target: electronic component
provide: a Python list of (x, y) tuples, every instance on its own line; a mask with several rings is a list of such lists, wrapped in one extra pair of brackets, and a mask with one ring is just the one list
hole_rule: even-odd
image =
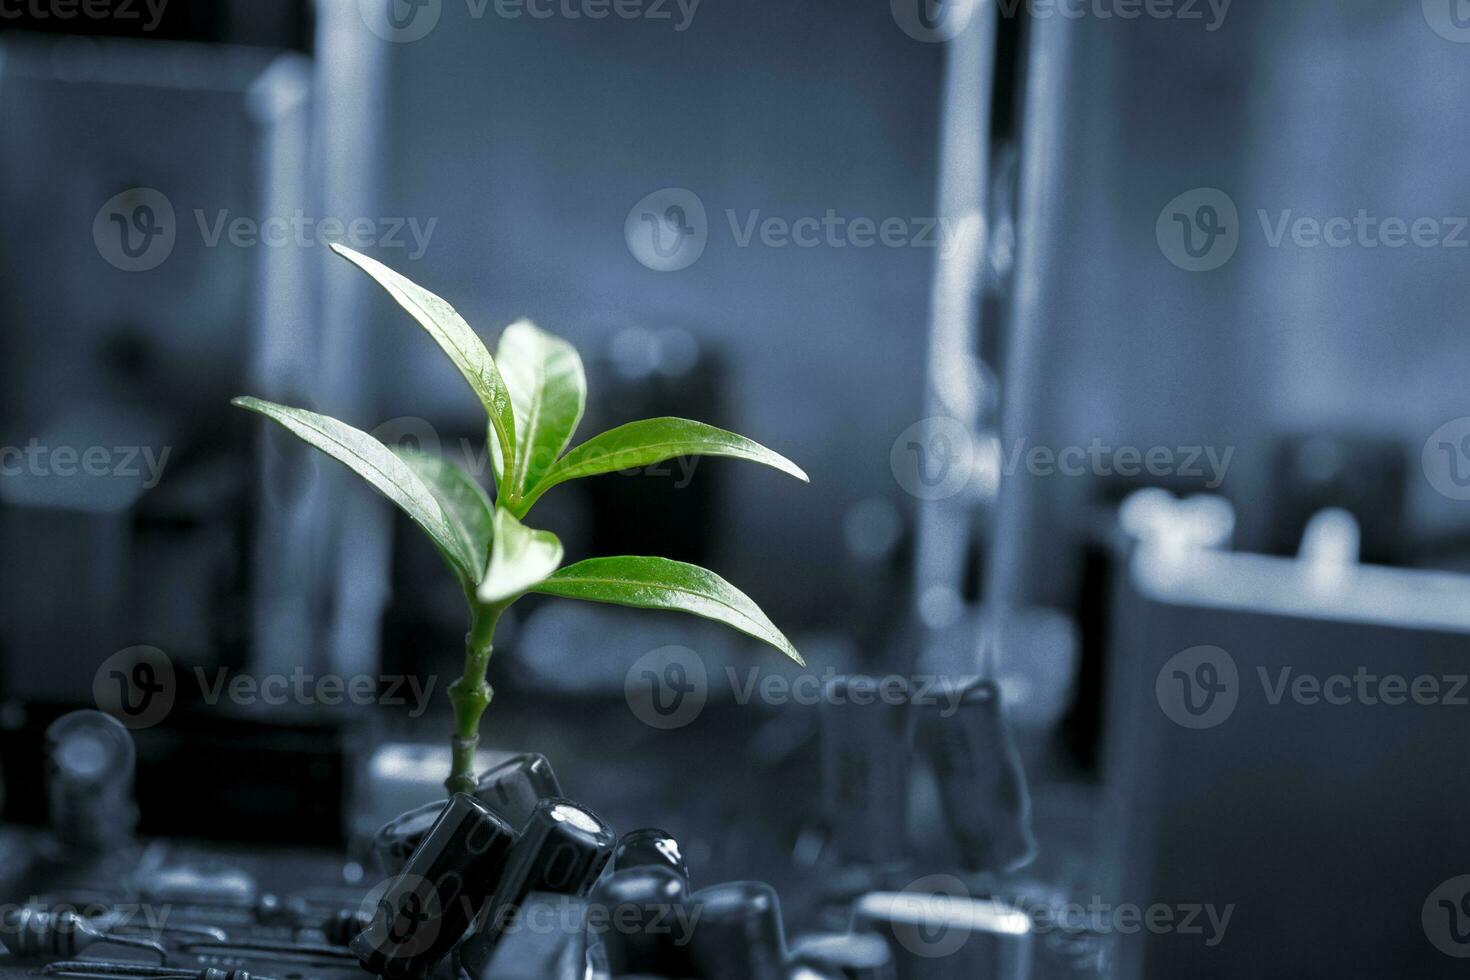
[[(843, 860), (879, 866), (900, 859), (907, 850), (906, 809), (909, 751), (906, 734), (907, 685), (900, 678), (878, 679), (859, 676), (836, 676), (827, 681), (819, 710), (821, 751), (822, 815), (834, 850)], [(882, 691), (879, 685), (894, 685), (893, 691)]]
[[(514, 756), (480, 774), (473, 796), (492, 811), (504, 818), (513, 830), (521, 831), (540, 800), (561, 797), (560, 785), (548, 760), (539, 753), (523, 753)], [(386, 823), (375, 833), (373, 845), (375, 859), (384, 874), (392, 875), (400, 872), (446, 806), (446, 801), (437, 800), (407, 811)]]
[(695, 976), (708, 980), (786, 980), (784, 932), (778, 896), (772, 886), (759, 882), (731, 882), (703, 889), (692, 896), (690, 917), (693, 927), (689, 943), (689, 959)]
[(30, 907), (8, 910), (0, 919), (0, 940), (13, 955), (23, 958), (49, 956), (72, 957), (97, 944), (145, 949), (158, 955), (160, 964), (167, 961), (166, 950), (157, 942), (107, 932), (105, 923), (95, 923), (73, 911), (65, 910), (53, 913)]
[(539, 753), (521, 753), (479, 774), (474, 796), (482, 803), (501, 816), (517, 831), (525, 827), (539, 803), (549, 799), (562, 798), (563, 794), (558, 780), (547, 758)]
[(471, 980), (585, 980), (588, 971), (585, 946), (587, 901), (578, 897), (547, 893), (533, 893), (525, 898), (518, 916), (494, 946), (489, 958), (474, 969), (464, 968)]
[(677, 840), (665, 831), (655, 828), (647, 828), (629, 832), (621, 837), (613, 854), (613, 867), (616, 872), (634, 867), (659, 866), (667, 867), (679, 875), (687, 885), (691, 883), (691, 876)]
[(512, 923), (526, 897), (535, 892), (580, 896), (585, 896), (609, 861), (616, 836), (608, 826), (591, 811), (567, 799), (552, 799), (539, 801), (518, 840), (492, 900), (477, 921), (475, 934), (466, 940), (459, 955), (462, 966), (473, 975), (483, 969), (502, 932)]
[(131, 842), (138, 818), (133, 786), (136, 756), (132, 735), (118, 720), (97, 710), (81, 710), (62, 715), (47, 728), (45, 738), (46, 784), (52, 830), (63, 843), (82, 852), (101, 853)]
[(602, 879), (593, 891), (589, 903), (588, 940), (604, 960), (610, 975), (645, 974), (655, 976), (688, 976), (688, 890), (686, 880), (666, 865), (656, 864), (627, 868), (616, 871)]
[(468, 794), (456, 794), (402, 871), (388, 883), (367, 928), (349, 943), (364, 967), (372, 973), (388, 977), (414, 976), (427, 970), (464, 934), (476, 909), (490, 896), (505, 869), (517, 836), (506, 822)]
[(914, 750), (934, 772), (946, 825), (959, 849), (961, 862), (971, 870), (1002, 871), (1017, 869), (1034, 858), (1037, 846), (1032, 832), (1030, 796), (1018, 752), (1004, 721), (999, 687), (992, 681), (978, 678), (943, 680), (930, 695), (914, 705), (911, 713)]

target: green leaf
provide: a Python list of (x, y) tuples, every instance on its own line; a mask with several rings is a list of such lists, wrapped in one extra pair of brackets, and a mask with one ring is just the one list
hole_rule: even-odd
[(508, 326), (499, 339), (496, 356), (512, 398), (516, 425), (515, 460), (509, 485), (511, 499), (518, 498), (536, 484), (566, 448), (582, 416), (586, 400), (586, 380), (582, 362), (574, 346), (524, 320)]
[(477, 568), (472, 585), (478, 584), (483, 577), (493, 538), (494, 509), (484, 488), (462, 467), (452, 461), (412, 449), (399, 448), (394, 450), (428, 487), (441, 506), (450, 524), (464, 541), (467, 551), (477, 559)]
[(805, 482), (810, 482), (805, 472), (785, 457), (743, 436), (702, 423), (680, 418), (666, 417), (631, 422), (599, 434), (573, 449), (550, 468), (528, 496), (527, 506), (553, 486), (574, 479), (630, 469), (684, 456), (719, 456), (746, 460), (770, 466)]
[(372, 436), (333, 418), (251, 397), (238, 397), (231, 404), (267, 416), (304, 441), (347, 466), (386, 496), (426, 532), (463, 581), (472, 583), (477, 580), (479, 563), (469, 551), (465, 539), (458, 533), (433, 492), (408, 464)]
[(588, 559), (563, 568), (533, 589), (538, 593), (642, 608), (681, 611), (726, 624), (780, 650), (801, 666), (806, 663), (788, 640), (749, 597), (715, 573), (698, 566), (656, 557), (621, 556)]
[(430, 335), (454, 363), (480, 400), (488, 416), (502, 452), (514, 457), (516, 425), (511, 397), (501, 373), (477, 334), (447, 302), (373, 259), (339, 244), (330, 246), (340, 255), (356, 265), (382, 286)]
[(503, 508), (496, 510), (494, 521), (494, 538), (488, 570), (478, 590), (478, 598), (484, 603), (500, 603), (516, 597), (542, 582), (556, 570), (563, 557), (563, 546), (552, 532), (529, 529)]

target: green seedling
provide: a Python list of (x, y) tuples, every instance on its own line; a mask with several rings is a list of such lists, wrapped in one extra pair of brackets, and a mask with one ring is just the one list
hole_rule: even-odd
[(458, 368), (488, 415), (487, 437), (494, 478), (494, 502), (473, 475), (455, 461), (383, 444), (371, 435), (330, 417), (248, 396), (232, 403), (270, 418), (307, 443), (346, 465), (389, 499), (426, 533), (456, 576), (468, 601), (470, 622), (462, 676), (449, 687), (454, 711), (451, 773), (444, 783), (449, 793), (472, 791), (480, 720), (494, 693), (486, 679), (496, 625), (506, 608), (529, 592), (643, 608), (681, 611), (721, 622), (777, 648), (798, 664), (804, 664), (796, 649), (749, 597), (716, 574), (698, 566), (656, 557), (625, 556), (592, 558), (562, 567), (563, 546), (554, 534), (521, 523), (544, 493), (564, 482), (695, 455), (732, 457), (765, 464), (806, 482), (806, 474), (788, 459), (742, 436), (698, 422), (669, 417), (630, 422), (566, 450), (585, 409), (586, 379), (581, 360), (573, 345), (523, 320), (503, 330), (494, 358), (471, 327), (445, 301), (369, 257), (335, 244), (333, 249), (372, 277), (416, 320)]

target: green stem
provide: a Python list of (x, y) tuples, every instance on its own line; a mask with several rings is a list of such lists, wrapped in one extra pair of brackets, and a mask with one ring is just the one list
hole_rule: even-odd
[(480, 719), (494, 694), (485, 677), (492, 650), (493, 637), (498, 620), (505, 607), (501, 604), (486, 605), (475, 601), (473, 605), (471, 629), (467, 635), (463, 675), (448, 688), (454, 711), (454, 731), (451, 737), (452, 769), (444, 784), (448, 793), (473, 792), (475, 785), (475, 755), (479, 740)]

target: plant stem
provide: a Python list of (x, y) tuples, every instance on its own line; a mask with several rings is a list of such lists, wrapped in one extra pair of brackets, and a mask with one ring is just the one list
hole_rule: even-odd
[(470, 631), (467, 635), (463, 674), (448, 688), (454, 711), (454, 731), (451, 737), (452, 771), (444, 783), (448, 794), (473, 792), (476, 783), (474, 770), (480, 720), (494, 693), (485, 678), (492, 651), (493, 636), (499, 618), (505, 607), (501, 604), (486, 605), (472, 600), (473, 613)]

